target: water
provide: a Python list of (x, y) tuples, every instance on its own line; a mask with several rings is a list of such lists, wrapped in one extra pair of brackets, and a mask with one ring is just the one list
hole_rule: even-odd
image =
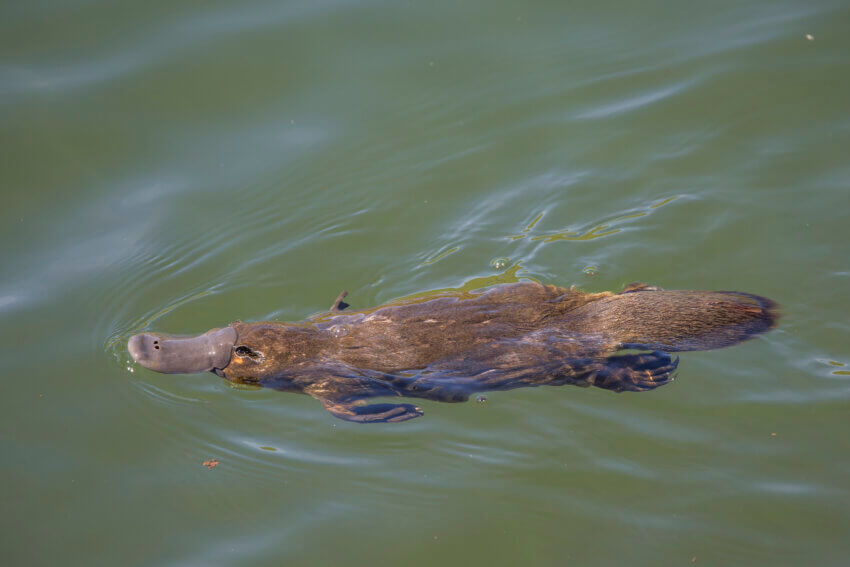
[[(0, 331), (3, 363), (0, 562), (6, 565), (751, 565), (846, 565), (850, 460), (847, 412), (850, 402), (850, 231), (847, 224), (850, 132), (850, 10), (840, 2), (650, 3), (365, 2), (115, 3), (14, 3), (0, 7), (0, 243)], [(566, 387), (489, 393), (484, 403), (423, 404), (425, 417), (396, 425), (365, 426), (334, 420), (310, 397), (230, 386), (213, 375), (165, 376), (131, 365), (125, 338), (143, 329), (193, 334), (238, 319), (300, 319), (327, 308), (343, 288), (356, 309), (423, 291), (526, 278), (600, 291), (641, 280), (667, 288), (736, 289), (772, 297), (784, 307), (780, 329), (730, 350), (683, 354), (678, 381), (653, 392), (635, 395)]]

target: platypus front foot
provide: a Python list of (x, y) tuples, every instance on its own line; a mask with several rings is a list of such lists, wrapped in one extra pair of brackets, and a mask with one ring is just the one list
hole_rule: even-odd
[(348, 421), (360, 423), (400, 422), (422, 416), (424, 413), (422, 409), (411, 404), (399, 404), (381, 403), (364, 405), (362, 401), (346, 402), (327, 400), (321, 400), (326, 410), (336, 417)]

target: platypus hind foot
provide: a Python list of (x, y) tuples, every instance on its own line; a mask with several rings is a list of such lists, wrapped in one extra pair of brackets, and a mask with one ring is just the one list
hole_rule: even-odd
[(599, 368), (592, 371), (587, 381), (595, 386), (619, 392), (626, 391), (643, 391), (653, 389), (668, 383), (674, 380), (674, 374), (679, 362), (678, 356), (674, 360), (667, 354), (659, 351), (655, 352), (612, 356), (606, 358), (603, 365)]

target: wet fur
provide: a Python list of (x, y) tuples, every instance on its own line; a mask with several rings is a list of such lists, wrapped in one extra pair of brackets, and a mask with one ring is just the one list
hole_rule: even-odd
[[(423, 415), (421, 409), (411, 404), (369, 404), (368, 399), (380, 396), (404, 396), (451, 402), (464, 401), (474, 392), (544, 385), (591, 385), (616, 391), (652, 389), (671, 381), (678, 362), (668, 352), (713, 349), (735, 344), (773, 327), (778, 316), (773, 302), (761, 297), (735, 292), (669, 291), (634, 283), (618, 294), (595, 293), (525, 282), (499, 286), (479, 292), (442, 294), (392, 303), (373, 309), (341, 313), (345, 292), (335, 301), (331, 312), (297, 323), (233, 323), (238, 335), (231, 362), (220, 374), (232, 381), (259, 384), (281, 390), (306, 393), (320, 400), (328, 411), (339, 418), (360, 422), (402, 421)], [(625, 348), (651, 351), (633, 354), (617, 353)]]

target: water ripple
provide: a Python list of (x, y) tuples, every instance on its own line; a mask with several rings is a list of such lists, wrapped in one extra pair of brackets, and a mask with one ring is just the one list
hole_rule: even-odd
[(56, 64), (47, 63), (25, 66), (7, 66), (0, 71), (0, 95), (24, 96), (31, 94), (66, 94), (75, 89), (93, 89), (106, 82), (114, 81), (123, 76), (138, 73), (146, 67), (165, 62), (173, 62), (175, 58), (203, 45), (229, 37), (253, 33), (264, 28), (283, 28), (303, 24), (305, 20), (322, 16), (328, 10), (346, 5), (338, 0), (323, 0), (318, 2), (296, 3), (245, 2), (237, 8), (229, 7), (188, 12), (182, 19), (164, 21), (158, 28), (141, 30), (121, 37), (121, 46), (103, 46), (101, 50), (106, 55), (80, 58), (75, 62)]
[(645, 92), (632, 94), (626, 98), (622, 98), (608, 103), (602, 103), (584, 111), (573, 114), (573, 118), (581, 120), (609, 117), (633, 111), (685, 92), (696, 84), (696, 80), (686, 80), (671, 85), (658, 87)]

